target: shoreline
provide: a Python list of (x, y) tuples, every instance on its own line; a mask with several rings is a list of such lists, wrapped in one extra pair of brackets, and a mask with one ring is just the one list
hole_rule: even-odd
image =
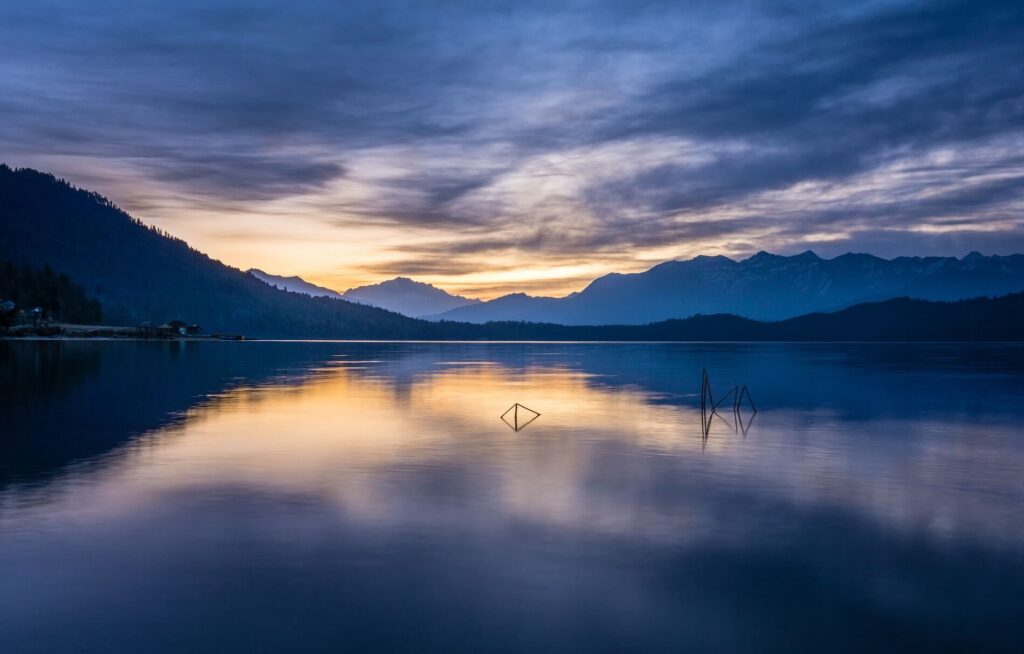
[(125, 340), (158, 341), (213, 340), (224, 340), (239, 341), (246, 340), (245, 335), (225, 334), (187, 334), (162, 332), (151, 328), (96, 325), (84, 325), (64, 323), (53, 323), (44, 326), (32, 327), (25, 325), (11, 328), (6, 332), (0, 332), (0, 340)]
[(30, 335), (20, 336), (0, 335), (0, 342), (116, 341), (121, 342), (237, 342), (260, 343), (371, 343), (472, 344), (546, 344), (611, 345), (616, 344), (661, 345), (673, 344), (688, 345), (989, 345), (1024, 346), (1024, 340), (712, 340), (642, 340), (574, 339), (552, 340), (522, 339), (399, 339), (261, 338), (203, 335), (194, 336), (162, 337), (75, 335), (63, 335), (50, 336)]

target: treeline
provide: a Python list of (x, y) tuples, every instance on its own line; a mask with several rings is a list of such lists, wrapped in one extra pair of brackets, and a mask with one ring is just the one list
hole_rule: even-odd
[(670, 320), (644, 325), (569, 326), (539, 323), (493, 322), (480, 325), (441, 321), (439, 338), (450, 339), (593, 341), (671, 341), (850, 342), (1024, 342), (1024, 292), (1000, 297), (941, 302), (902, 298), (856, 305), (836, 312), (810, 314), (776, 322), (762, 322), (726, 314), (694, 316), (686, 319)]
[(9, 301), (14, 302), (18, 309), (27, 311), (37, 307), (43, 309), (46, 318), (63, 322), (89, 324), (99, 324), (102, 320), (102, 308), (99, 301), (90, 297), (82, 287), (72, 282), (66, 274), (57, 274), (48, 264), (41, 269), (36, 269), (29, 266), (21, 266), (6, 261), (0, 263), (0, 302)]

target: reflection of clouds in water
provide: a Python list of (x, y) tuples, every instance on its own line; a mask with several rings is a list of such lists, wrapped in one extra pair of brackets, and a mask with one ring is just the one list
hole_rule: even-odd
[[(432, 355), (383, 359), (355, 356), (320, 366), (310, 373), (220, 392), (184, 413), (182, 423), (157, 430), (99, 465), (71, 471), (47, 485), (0, 493), (0, 529), (14, 533), (46, 528), (47, 524), (88, 524), (121, 519), (175, 497), (198, 502), (247, 489), (252, 493), (333, 504), (346, 521), (425, 530), (483, 521), (519, 522), (587, 534), (675, 544), (746, 544), (786, 539), (796, 521), (826, 514), (851, 515), (894, 535), (967, 540), (1008, 547), (1024, 545), (1024, 527), (1012, 519), (1024, 501), (1016, 476), (1024, 466), (1024, 454), (1013, 446), (1016, 426), (957, 415), (848, 421), (841, 410), (764, 410), (747, 439), (723, 429), (715, 430), (702, 453), (697, 406), (665, 404), (662, 396), (557, 362), (543, 366), (532, 358), (510, 366), (481, 358), (446, 362)], [(507, 430), (495, 417), (513, 400), (538, 408), (545, 418), (519, 434)]]

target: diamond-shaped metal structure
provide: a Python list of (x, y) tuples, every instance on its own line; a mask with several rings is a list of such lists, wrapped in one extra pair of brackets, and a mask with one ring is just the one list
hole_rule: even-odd
[(518, 403), (515, 403), (501, 415), (501, 420), (507, 424), (512, 429), (517, 432), (524, 428), (535, 420), (540, 417), (540, 413)]

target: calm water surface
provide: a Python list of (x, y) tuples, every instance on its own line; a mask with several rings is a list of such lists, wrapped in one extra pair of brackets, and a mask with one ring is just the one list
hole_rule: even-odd
[[(1024, 651), (1024, 348), (1018, 346), (248, 343), (0, 342), (0, 652), (456, 651), (479, 652), (659, 652)], [(707, 368), (717, 395), (736, 384), (747, 384), (760, 412), (715, 418), (704, 438), (698, 396), (701, 368)], [(498, 418), (515, 401), (543, 414), (517, 433)]]

